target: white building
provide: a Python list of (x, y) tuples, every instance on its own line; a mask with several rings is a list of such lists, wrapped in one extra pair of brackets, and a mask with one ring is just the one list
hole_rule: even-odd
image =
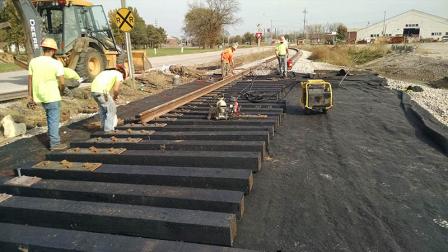
[(448, 36), (448, 19), (437, 16), (416, 10), (411, 10), (401, 14), (371, 25), (365, 28), (361, 29), (357, 32), (357, 41), (365, 40), (369, 42), (369, 41), (378, 37), (402, 36), (419, 38), (422, 39), (429, 39), (440, 40), (442, 36)]

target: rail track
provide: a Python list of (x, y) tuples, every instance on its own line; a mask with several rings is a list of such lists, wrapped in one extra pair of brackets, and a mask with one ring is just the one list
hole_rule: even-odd
[[(286, 104), (282, 97), (296, 80), (280, 80), (252, 75), (256, 67), (244, 71), (230, 78), (195, 90), (170, 101), (136, 114), (136, 119), (108, 133), (94, 132), (88, 140), (82, 141), (72, 140), (69, 150), (48, 154), (45, 161), (18, 169), (15, 178), (0, 178), (0, 250), (33, 249), (119, 251), (244, 251), (230, 248), (237, 236), (238, 221), (245, 216), (244, 198), (249, 196), (255, 182), (253, 174), (261, 171), (263, 160), (268, 157), (269, 143), (283, 120)], [(206, 120), (210, 104), (218, 94), (224, 93), (228, 96), (240, 96), (249, 90), (266, 96), (262, 101), (255, 103), (240, 98), (242, 117), (228, 120)]]

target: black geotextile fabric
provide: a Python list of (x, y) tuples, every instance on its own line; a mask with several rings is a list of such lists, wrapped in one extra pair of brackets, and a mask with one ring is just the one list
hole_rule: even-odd
[(408, 116), (409, 120), (413, 122), (415, 126), (420, 128), (430, 140), (438, 146), (443, 153), (448, 156), (448, 133), (447, 126), (442, 124), (432, 115), (426, 110), (419, 105), (419, 104), (412, 100), (409, 94), (403, 91), (401, 95), (403, 109), (404, 109)]
[(245, 214), (238, 226), (238, 234), (235, 247), (270, 251), (448, 251), (448, 205), (447, 201), (448, 183), (448, 159), (441, 149), (402, 107), (400, 93), (387, 88), (385, 80), (369, 73), (357, 73), (348, 77), (341, 87), (337, 86), (341, 78), (329, 73), (325, 79), (330, 80), (334, 87), (335, 107), (326, 114), (305, 115), (299, 104), (300, 90), (296, 87), (288, 97), (287, 116), (270, 143), (271, 160), (264, 162), (262, 170), (254, 176), (254, 189), (245, 200)]

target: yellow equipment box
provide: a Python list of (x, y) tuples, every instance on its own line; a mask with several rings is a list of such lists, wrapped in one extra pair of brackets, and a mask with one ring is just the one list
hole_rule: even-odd
[(323, 80), (309, 80), (301, 83), (302, 91), (302, 97), (301, 101), (304, 107), (306, 115), (307, 114), (313, 111), (320, 111), (324, 113), (333, 107), (333, 98), (332, 87), (330, 83)]

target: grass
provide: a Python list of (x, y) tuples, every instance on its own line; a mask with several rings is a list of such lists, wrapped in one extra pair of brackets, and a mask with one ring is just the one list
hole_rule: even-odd
[[(191, 54), (209, 52), (220, 51), (224, 49), (220, 48), (215, 48), (209, 49), (211, 48), (202, 49), (204, 48), (190, 47), (184, 47), (184, 50), (182, 54), (181, 49), (182, 48), (159, 48), (157, 49), (157, 53), (156, 55), (153, 48), (147, 49), (147, 55), (150, 57), (171, 56), (172, 55)], [(246, 45), (240, 45), (239, 48), (248, 48), (252, 46)]]
[(23, 69), (18, 66), (12, 63), (0, 63), (0, 73), (7, 72), (9, 72), (14, 71), (21, 70)]
[(302, 49), (312, 51), (311, 60), (321, 61), (341, 66), (351, 66), (364, 64), (371, 61), (382, 57), (388, 53), (389, 51), (386, 46), (382, 45), (353, 46), (324, 46), (316, 46), (306, 47)]
[(208, 52), (217, 51), (222, 49), (215, 48), (213, 49), (191, 48), (184, 48), (183, 54), (181, 51), (181, 48), (158, 48), (157, 50), (157, 54), (155, 54), (154, 49), (150, 48), (152, 49), (147, 49), (147, 54), (150, 58), (151, 57), (170, 56), (171, 55), (190, 54)]

